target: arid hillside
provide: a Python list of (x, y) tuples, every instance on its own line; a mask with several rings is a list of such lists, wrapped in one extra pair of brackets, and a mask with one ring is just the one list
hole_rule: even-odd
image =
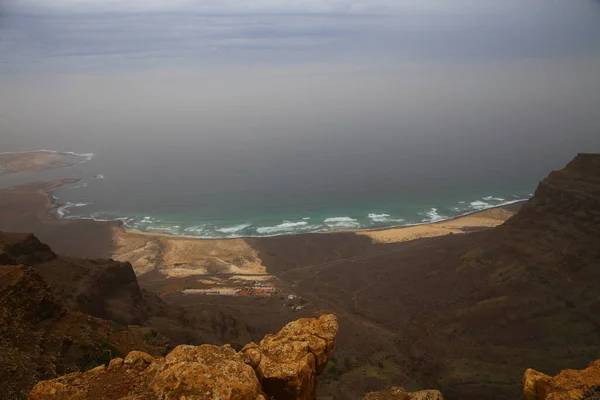
[[(301, 238), (283, 237), (253, 242), (268, 270), (287, 282), (298, 294), (322, 310), (336, 313), (341, 324), (335, 358), (336, 364), (324, 375), (323, 396), (339, 399), (353, 399), (359, 393), (385, 389), (394, 383), (410, 389), (439, 388), (447, 399), (515, 399), (521, 391), (521, 375), (530, 367), (553, 374), (564, 368), (583, 368), (591, 361), (600, 357), (600, 299), (596, 290), (600, 277), (600, 155), (580, 154), (562, 170), (553, 172), (541, 182), (532, 199), (513, 217), (503, 225), (486, 231), (421, 240), (404, 249), (398, 244), (370, 244), (364, 237), (342, 238), (338, 235), (305, 235)], [(351, 257), (359, 254), (373, 255), (319, 269), (302, 269), (295, 267)]]

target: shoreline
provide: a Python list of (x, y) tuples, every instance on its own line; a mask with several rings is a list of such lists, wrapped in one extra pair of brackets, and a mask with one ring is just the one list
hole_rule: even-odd
[[(63, 205), (53, 196), (53, 190), (61, 186), (77, 183), (78, 179), (63, 179), (10, 187), (0, 192), (0, 230), (11, 232), (31, 232), (57, 252), (67, 256), (89, 258), (107, 258), (130, 263), (142, 287), (146, 287), (161, 296), (188, 296), (206, 289), (228, 292), (250, 288), (261, 294), (265, 286), (273, 291), (284, 288), (276, 275), (291, 264), (304, 267), (306, 255), (295, 252), (298, 247), (313, 245), (320, 261), (328, 262), (373, 252), (380, 246), (425, 238), (446, 236), (451, 233), (464, 234), (492, 228), (501, 224), (515, 214), (518, 203), (485, 209), (441, 221), (408, 226), (333, 231), (275, 235), (267, 237), (209, 238), (137, 231), (127, 228), (122, 220), (98, 221), (91, 219), (60, 218), (56, 211)], [(282, 254), (279, 264), (272, 263), (277, 254)]]
[[(504, 216), (494, 215), (494, 211), (518, 207), (528, 200), (515, 200), (480, 210), (476, 210), (439, 221), (371, 228), (346, 229), (342, 228), (323, 232), (297, 232), (258, 236), (214, 237), (203, 237), (188, 235), (178, 235), (169, 233), (140, 231), (126, 226), (123, 220), (117, 219), (112, 220), (89, 218), (62, 218), (57, 214), (57, 210), (66, 205), (58, 201), (52, 191), (58, 187), (77, 183), (82, 179), (62, 179), (60, 180), (35, 182), (25, 185), (10, 187), (2, 190), (7, 191), (21, 189), (25, 190), (29, 187), (38, 187), (37, 191), (43, 194), (47, 203), (45, 212), (47, 217), (59, 224), (66, 224), (85, 223), (94, 226), (108, 226), (113, 232), (113, 242), (115, 236), (128, 236), (145, 237), (149, 240), (158, 239), (169, 241), (190, 241), (222, 243), (285, 237), (294, 237), (312, 235), (352, 234), (371, 237), (374, 241), (385, 242), (394, 242), (390, 238), (391, 236), (402, 237), (401, 241), (412, 240), (425, 237), (441, 236), (448, 233), (466, 233), (490, 228), (499, 225), (515, 213), (507, 210)], [(387, 239), (381, 240), (384, 235)], [(413, 235), (408, 234), (413, 231)]]
[[(401, 225), (393, 225), (384, 227), (368, 228), (355, 228), (357, 229), (342, 228), (328, 231), (298, 232), (292, 232), (268, 235), (258, 235), (254, 236), (250, 235), (230, 237), (206, 237), (153, 232), (142, 231), (126, 227), (122, 220), (111, 220), (88, 218), (73, 218), (70, 220), (89, 220), (97, 222), (105, 222), (119, 223), (119, 227), (126, 232), (139, 235), (155, 236), (159, 237), (191, 239), (208, 241), (213, 240), (227, 240), (250, 239), (272, 238), (284, 236), (317, 235), (326, 235), (344, 233), (354, 233), (358, 234), (363, 233), (402, 229), (425, 226), (438, 225), (451, 222), (462, 219), (466, 217), (482, 214), (487, 212), (512, 206), (527, 202), (529, 200), (517, 200), (483, 209), (470, 212), (434, 222), (426, 222)], [(55, 215), (53, 216), (59, 220), (63, 220)]]
[[(427, 226), (434, 226), (459, 220), (467, 217), (479, 215), (491, 211), (521, 204), (527, 202), (529, 199), (522, 199), (509, 201), (482, 209), (470, 211), (459, 215), (431, 222), (425, 222), (370, 228), (342, 228), (325, 231), (301, 232), (291, 232), (267, 235), (244, 235), (228, 237), (207, 237), (188, 235), (143, 231), (133, 228), (127, 227), (122, 219), (98, 219), (91, 217), (62, 218), (56, 214), (56, 210), (66, 205), (58, 202), (54, 195), (52, 194), (52, 190), (61, 186), (78, 183), (82, 179), (68, 179), (68, 182), (64, 182), (56, 184), (44, 189), (49, 195), (50, 201), (53, 207), (51, 216), (57, 220), (64, 221), (91, 221), (99, 223), (108, 223), (116, 225), (125, 232), (133, 234), (158, 237), (203, 240), (223, 240), (254, 239), (315, 234), (319, 235), (323, 234), (356, 233), (357, 234), (409, 228)], [(47, 182), (36, 182), (42, 184)]]

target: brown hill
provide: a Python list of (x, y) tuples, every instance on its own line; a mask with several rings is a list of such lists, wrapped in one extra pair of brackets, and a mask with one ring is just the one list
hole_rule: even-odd
[[(310, 235), (253, 240), (252, 244), (269, 270), (291, 285), (294, 292), (320, 310), (336, 312), (340, 322), (335, 366), (324, 375), (322, 395), (338, 399), (352, 399), (368, 391), (383, 390), (399, 384), (410, 390), (429, 388), (440, 389), (448, 399), (515, 399), (521, 391), (520, 376), (531, 367), (554, 374), (563, 368), (581, 368), (600, 356), (600, 298), (596, 292), (600, 279), (600, 155), (580, 154), (562, 170), (553, 172), (541, 182), (534, 195), (513, 218), (500, 227), (485, 231), (417, 241), (410, 245), (370, 243), (366, 238), (350, 234)], [(347, 259), (359, 255), (359, 259), (333, 264), (325, 268), (296, 268), (303, 265), (320, 264), (342, 258)]]
[(20, 266), (0, 266), (0, 388), (0, 399), (25, 399), (29, 391), (37, 381), (95, 366), (134, 349), (143, 349), (151, 354), (160, 355), (164, 354), (174, 346), (170, 341), (152, 329), (121, 325), (78, 312), (68, 312), (33, 268)]

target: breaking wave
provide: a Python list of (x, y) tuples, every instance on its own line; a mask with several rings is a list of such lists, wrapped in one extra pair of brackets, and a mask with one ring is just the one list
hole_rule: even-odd
[(242, 224), (233, 226), (230, 227), (216, 228), (215, 231), (227, 234), (230, 234), (237, 233), (251, 226), (251, 224)]
[(481, 201), (477, 200), (470, 203), (470, 207), (477, 210), (481, 210), (492, 207), (492, 205), (488, 203)]
[(260, 227), (256, 229), (257, 233), (266, 235), (270, 235), (278, 233), (287, 233), (296, 231), (301, 230), (303, 226), (304, 228), (309, 225), (306, 221), (296, 222), (284, 221), (283, 223), (275, 226), (267, 227)]
[(428, 218), (427, 219), (423, 219), (423, 222), (438, 222), (443, 220), (448, 219), (448, 217), (440, 215), (437, 208), (431, 208), (426, 214)]
[(482, 198), (482, 199), (488, 201), (492, 200), (497, 201), (505, 201), (505, 199), (503, 198), (490, 196), (487, 196)]
[(347, 216), (345, 217), (337, 217), (327, 218), (323, 221), (328, 227), (333, 228), (359, 228), (360, 224), (357, 219), (352, 218)]
[(372, 222), (377, 223), (383, 223), (400, 222), (404, 222), (405, 220), (401, 218), (391, 218), (391, 215), (383, 213), (381, 214), (369, 213), (367, 216)]
[(74, 203), (68, 202), (63, 205), (57, 208), (56, 210), (56, 214), (61, 218), (68, 218), (69, 211), (67, 211), (71, 208), (76, 207), (83, 207), (89, 205), (89, 203)]

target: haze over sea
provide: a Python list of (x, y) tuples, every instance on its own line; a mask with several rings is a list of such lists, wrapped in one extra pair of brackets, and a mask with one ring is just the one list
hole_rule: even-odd
[(289, 1), (285, 2), (226, 0), (215, 2), (144, 0), (135, 1), (26, 0), (0, 3), (0, 152), (46, 149), (96, 154), (73, 167), (1, 177), (0, 187), (41, 179), (75, 177), (83, 180), (55, 191), (63, 218), (121, 219), (130, 227), (148, 231), (205, 237), (259, 236), (351, 228), (371, 228), (439, 220), (528, 197), (547, 172), (561, 167), (578, 152), (600, 152), (600, 2), (589, 0), (465, 0)]

